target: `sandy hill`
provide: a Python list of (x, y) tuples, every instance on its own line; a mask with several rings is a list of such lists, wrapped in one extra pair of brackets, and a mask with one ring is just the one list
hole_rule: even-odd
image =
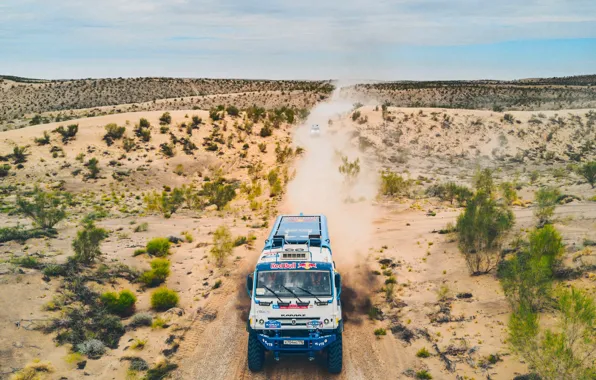
[(369, 84), (361, 84), (341, 89), (344, 93), (350, 96), (358, 95), (363, 99), (373, 99), (377, 102), (399, 107), (426, 107), (503, 110), (547, 110), (575, 108), (592, 108), (596, 106), (596, 76), (592, 75), (570, 77), (525, 79), (514, 81), (483, 80), (475, 81), (415, 81), (385, 82)]
[(308, 93), (329, 94), (333, 87), (326, 81), (288, 81), (228, 79), (189, 79), (167, 78), (117, 78), (113, 79), (92, 79), (49, 81), (40, 83), (31, 81), (0, 79), (0, 121), (7, 121), (22, 117), (26, 114), (123, 104), (148, 102), (160, 99), (221, 94), (269, 91), (299, 91)]

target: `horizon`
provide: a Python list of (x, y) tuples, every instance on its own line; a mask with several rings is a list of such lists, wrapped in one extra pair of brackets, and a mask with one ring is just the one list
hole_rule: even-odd
[(100, 77), (57, 78), (26, 77), (18, 75), (8, 74), (0, 74), (0, 79), (11, 80), (10, 78), (16, 78), (24, 80), (37, 81), (64, 81), (87, 80), (98, 80), (109, 79), (107, 80), (122, 79), (126, 80), (133, 79), (171, 79), (212, 80), (238, 80), (261, 81), (298, 81), (347, 82), (351, 85), (373, 83), (413, 82), (479, 82), (486, 81), (507, 82), (531, 80), (580, 77), (587, 76), (596, 76), (596, 71), (592, 73), (584, 73), (561, 76), (528, 77), (507, 79), (495, 78), (452, 79), (425, 79), (421, 80), (407, 79), (383, 79), (361, 78), (324, 78), (320, 79), (302, 78), (290, 79), (284, 78), (274, 79), (253, 77), (255, 78), (239, 77), (188, 77), (166, 76), (160, 76)]

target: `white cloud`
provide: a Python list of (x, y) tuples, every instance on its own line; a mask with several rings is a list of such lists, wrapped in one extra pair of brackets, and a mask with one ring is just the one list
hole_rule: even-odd
[(370, 1), (366, 0), (265, 0), (257, 1), (233, 0), (8, 0), (0, 6), (0, 48), (5, 48), (14, 63), (20, 56), (25, 59), (36, 54), (54, 54), (52, 58), (74, 59), (101, 58), (116, 62), (118, 57), (138, 59), (170, 56), (172, 60), (205, 60), (207, 56), (217, 60), (225, 56), (238, 60), (256, 62), (263, 67), (269, 61), (281, 62), (279, 55), (288, 55), (294, 59), (302, 54), (302, 62), (308, 63), (308, 57), (315, 55), (318, 62), (333, 65), (348, 57), (373, 65), (375, 60), (384, 60), (386, 53), (402, 46), (485, 44), (512, 40), (574, 38), (596, 38), (596, 3), (592, 0), (506, 0), (500, 1), (456, 0), (447, 1), (427, 0)]

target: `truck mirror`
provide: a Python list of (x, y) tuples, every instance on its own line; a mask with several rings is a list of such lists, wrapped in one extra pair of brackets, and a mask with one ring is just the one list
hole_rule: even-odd
[(341, 292), (341, 277), (339, 273), (336, 273), (335, 276), (335, 287), (338, 295), (338, 297)]
[(247, 292), (250, 298), (253, 288), (253, 278), (252, 274), (248, 274), (246, 280), (246, 286)]

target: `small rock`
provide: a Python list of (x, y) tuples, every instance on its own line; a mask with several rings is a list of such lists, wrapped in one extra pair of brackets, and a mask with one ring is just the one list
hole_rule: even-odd
[(472, 293), (466, 292), (461, 292), (463, 293), (459, 293), (455, 296), (459, 299), (468, 299), (473, 297)]
[(185, 240), (181, 238), (176, 236), (168, 236), (168, 239), (171, 243), (176, 244), (180, 243), (184, 241)]
[[(87, 363), (87, 361), (85, 360), (82, 361), (77, 363), (77, 369), (81, 370), (85, 368)], [(85, 377), (90, 375), (86, 372), (84, 372)]]

